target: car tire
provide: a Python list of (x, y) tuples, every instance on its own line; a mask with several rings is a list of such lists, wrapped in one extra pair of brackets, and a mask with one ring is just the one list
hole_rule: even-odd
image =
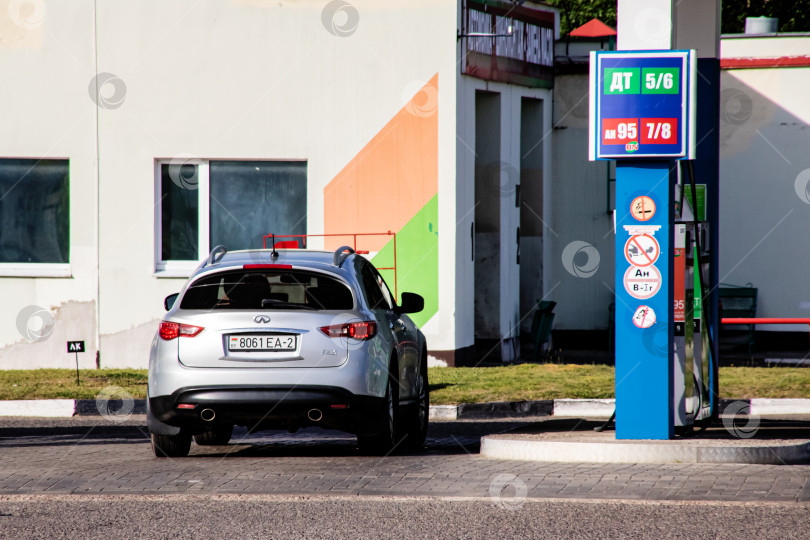
[(233, 430), (233, 425), (226, 425), (224, 426), (220, 426), (212, 430), (194, 435), (194, 440), (197, 445), (204, 446), (227, 445), (232, 436)]
[(412, 407), (408, 418), (406, 436), (404, 443), (408, 449), (421, 449), (424, 445), (427, 435), (429, 420), (429, 388), (426, 352), (423, 351), (420, 369), (420, 378), (418, 388), (418, 402)]
[(358, 435), (358, 446), (362, 454), (373, 455), (386, 455), (391, 453), (396, 447), (398, 443), (399, 411), (399, 386), (396, 376), (398, 372), (396, 363), (392, 359), (385, 395), (384, 408), (378, 418), (381, 425), (381, 432), (373, 436)]
[(152, 433), (151, 438), (152, 448), (155, 456), (160, 458), (165, 457), (173, 458), (174, 457), (186, 457), (190, 451), (191, 439), (190, 435), (183, 433), (176, 435), (161, 435)]

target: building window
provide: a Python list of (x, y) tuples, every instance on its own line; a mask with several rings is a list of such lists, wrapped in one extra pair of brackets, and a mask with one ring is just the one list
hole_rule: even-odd
[(69, 274), (70, 248), (70, 204), (69, 161), (50, 159), (0, 159), (0, 275), (51, 275), (46, 270), (54, 270), (54, 275)]
[(199, 208), (197, 188), (198, 184), (198, 165), (185, 163), (181, 165), (161, 164), (161, 218), (162, 222), (161, 239), (161, 260), (199, 260)]
[(263, 236), (272, 233), (279, 235), (306, 234), (307, 180), (306, 161), (225, 161), (199, 160), (179, 162), (159, 162), (157, 171), (159, 207), (157, 214), (157, 273), (169, 276), (187, 276), (215, 245), (223, 245), (230, 250), (261, 248)]

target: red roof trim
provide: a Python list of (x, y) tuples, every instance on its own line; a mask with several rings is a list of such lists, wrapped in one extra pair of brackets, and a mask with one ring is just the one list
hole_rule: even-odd
[(573, 37), (604, 37), (617, 35), (616, 30), (610, 27), (596, 18), (594, 18), (581, 26), (571, 31), (569, 35)]
[(755, 69), (787, 67), (810, 67), (810, 56), (794, 56), (790, 57), (756, 58), (725, 58), (720, 60), (720, 65), (721, 69)]

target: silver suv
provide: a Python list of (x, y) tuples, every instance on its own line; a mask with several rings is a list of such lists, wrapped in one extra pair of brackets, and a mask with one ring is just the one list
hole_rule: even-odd
[(423, 446), (428, 426), (429, 393), (425, 337), (406, 314), (423, 310), (423, 297), (403, 291), (399, 306), (381, 276), (369, 261), (346, 246), (332, 252), (301, 250), (258, 250), (229, 252), (220, 245), (198, 267), (181, 291), (165, 299), (166, 314), (152, 343), (149, 364), (147, 420), (155, 456), (182, 457), (189, 453), (192, 436), (198, 445), (228, 444), (235, 426), (244, 426), (250, 431), (320, 426), (356, 434), (361, 451), (381, 455), (402, 447), (417, 448)]

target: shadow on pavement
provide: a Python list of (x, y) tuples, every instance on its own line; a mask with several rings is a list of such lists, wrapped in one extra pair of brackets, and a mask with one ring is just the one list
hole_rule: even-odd
[[(745, 416), (722, 416), (704, 431), (696, 429), (688, 433), (677, 435), (675, 439), (713, 439), (718, 440), (729, 439), (776, 440), (789, 439), (810, 440), (810, 416), (803, 416), (796, 418), (761, 418)], [(575, 432), (592, 433), (595, 427), (603, 425), (605, 421), (601, 420), (570, 418), (554, 418), (512, 428), (509, 433), (522, 434), (564, 432)], [(611, 424), (603, 433), (608, 434), (615, 434), (615, 425)]]
[[(30, 419), (8, 421), (0, 419), (0, 448), (82, 445), (147, 444), (149, 439), (145, 423), (139, 420), (131, 420), (123, 425), (105, 424), (98, 419), (75, 418), (62, 420)], [(283, 431), (264, 431), (249, 435), (246, 429), (237, 427), (234, 431), (234, 435), (229, 446), (199, 446), (193, 443), (191, 457), (297, 457), (360, 456), (354, 435), (317, 428), (307, 428), (294, 433)], [(478, 455), (481, 436), (504, 432), (528, 426), (527, 421), (519, 419), (499, 420), (466, 420), (431, 422), (425, 448), (421, 451), (400, 451), (395, 455)]]

